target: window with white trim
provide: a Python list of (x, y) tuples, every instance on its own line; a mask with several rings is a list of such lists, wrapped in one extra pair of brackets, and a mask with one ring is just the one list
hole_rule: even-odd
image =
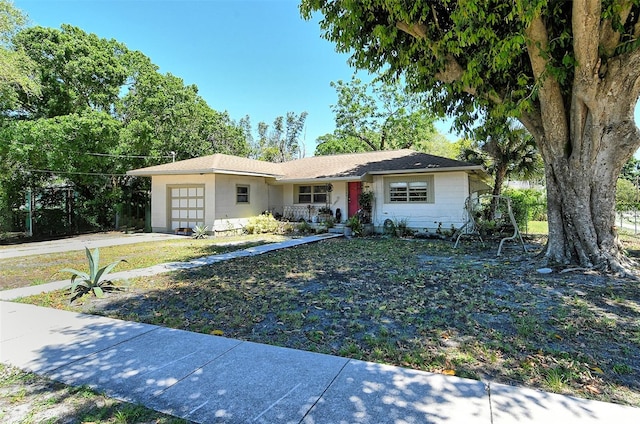
[(433, 176), (413, 176), (409, 177), (393, 177), (385, 178), (385, 203), (434, 203)]
[(251, 202), (249, 200), (250, 186), (248, 185), (236, 185), (236, 203), (243, 203), (247, 204)]
[(326, 203), (328, 198), (328, 187), (325, 183), (321, 185), (302, 185), (296, 186), (297, 203)]

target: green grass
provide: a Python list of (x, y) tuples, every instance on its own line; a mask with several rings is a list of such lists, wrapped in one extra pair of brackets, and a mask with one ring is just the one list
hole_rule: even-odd
[[(285, 237), (270, 235), (251, 235), (247, 236), (199, 239), (186, 238), (158, 241), (100, 248), (100, 263), (104, 265), (122, 259), (128, 261), (119, 264), (113, 272), (142, 268), (166, 262), (186, 261), (205, 256), (223, 253), (271, 242), (281, 241)], [(4, 289), (34, 285), (70, 278), (70, 274), (58, 272), (64, 268), (74, 268), (80, 270), (85, 270), (87, 266), (86, 255), (84, 251), (78, 251), (20, 257), (0, 260), (0, 289)]]
[(525, 254), (512, 242), (498, 259), (494, 247), (467, 240), (454, 250), (451, 242), (385, 238), (327, 240), (248, 258), (218, 263), (210, 266), (133, 280), (129, 291), (111, 294), (101, 301), (87, 296), (70, 306), (67, 292), (54, 292), (22, 300), (27, 302), (240, 339), (379, 362), (479, 379), (486, 379), (603, 400), (640, 406), (640, 366), (640, 287), (637, 282), (589, 273), (537, 274), (536, 256), (542, 248)]
[(523, 233), (529, 234), (542, 235), (548, 235), (548, 221), (529, 221), (526, 226), (526, 227), (521, 229)]

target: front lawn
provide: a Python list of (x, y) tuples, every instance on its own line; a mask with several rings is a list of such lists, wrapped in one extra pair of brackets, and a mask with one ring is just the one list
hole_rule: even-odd
[[(120, 263), (113, 272), (142, 268), (166, 262), (181, 261), (188, 261), (200, 257), (224, 253), (231, 251), (267, 243), (282, 241), (284, 236), (268, 235), (263, 234), (238, 237), (229, 237), (198, 239), (188, 238), (166, 240), (107, 247), (100, 248), (100, 263), (105, 265), (123, 258), (126, 262)], [(62, 269), (69, 268), (85, 270), (87, 266), (87, 260), (85, 250), (59, 253), (28, 256), (4, 259), (0, 259), (0, 290), (39, 284), (70, 278), (70, 274), (58, 272)]]
[(23, 301), (234, 338), (391, 364), (459, 376), (527, 386), (559, 393), (640, 406), (640, 290), (638, 282), (583, 271), (538, 273), (539, 263), (535, 256), (542, 246), (529, 244), (532, 251), (526, 254), (512, 242), (499, 259), (495, 255), (498, 245), (466, 241), (455, 251), (451, 242), (385, 238), (359, 238), (326, 240), (249, 258), (228, 261), (201, 268), (133, 280), (130, 290), (99, 299), (87, 296), (69, 306), (69, 292), (46, 293)]

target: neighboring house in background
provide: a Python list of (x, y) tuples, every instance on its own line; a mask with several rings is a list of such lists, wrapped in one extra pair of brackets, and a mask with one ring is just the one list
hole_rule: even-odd
[(151, 178), (151, 224), (153, 232), (172, 232), (178, 228), (191, 228), (204, 225), (217, 231), (241, 227), (251, 217), (266, 211), (294, 220), (302, 218), (313, 220), (320, 208), (328, 206), (334, 214), (340, 209), (343, 221), (357, 212), (359, 195), (363, 191), (373, 191), (372, 220), (377, 230), (381, 232), (384, 221), (406, 219), (409, 227), (420, 230), (425, 229), (460, 227), (465, 223), (464, 205), (466, 197), (491, 188), (484, 182), (488, 178), (481, 166), (409, 150), (396, 150), (312, 157), (281, 163), (272, 163), (222, 154), (218, 154), (129, 171), (128, 175)]

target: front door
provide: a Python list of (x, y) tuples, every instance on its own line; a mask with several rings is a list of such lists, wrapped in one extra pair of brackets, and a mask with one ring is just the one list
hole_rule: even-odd
[(348, 218), (356, 214), (360, 208), (359, 203), (359, 197), (362, 191), (362, 187), (361, 182), (348, 182)]

